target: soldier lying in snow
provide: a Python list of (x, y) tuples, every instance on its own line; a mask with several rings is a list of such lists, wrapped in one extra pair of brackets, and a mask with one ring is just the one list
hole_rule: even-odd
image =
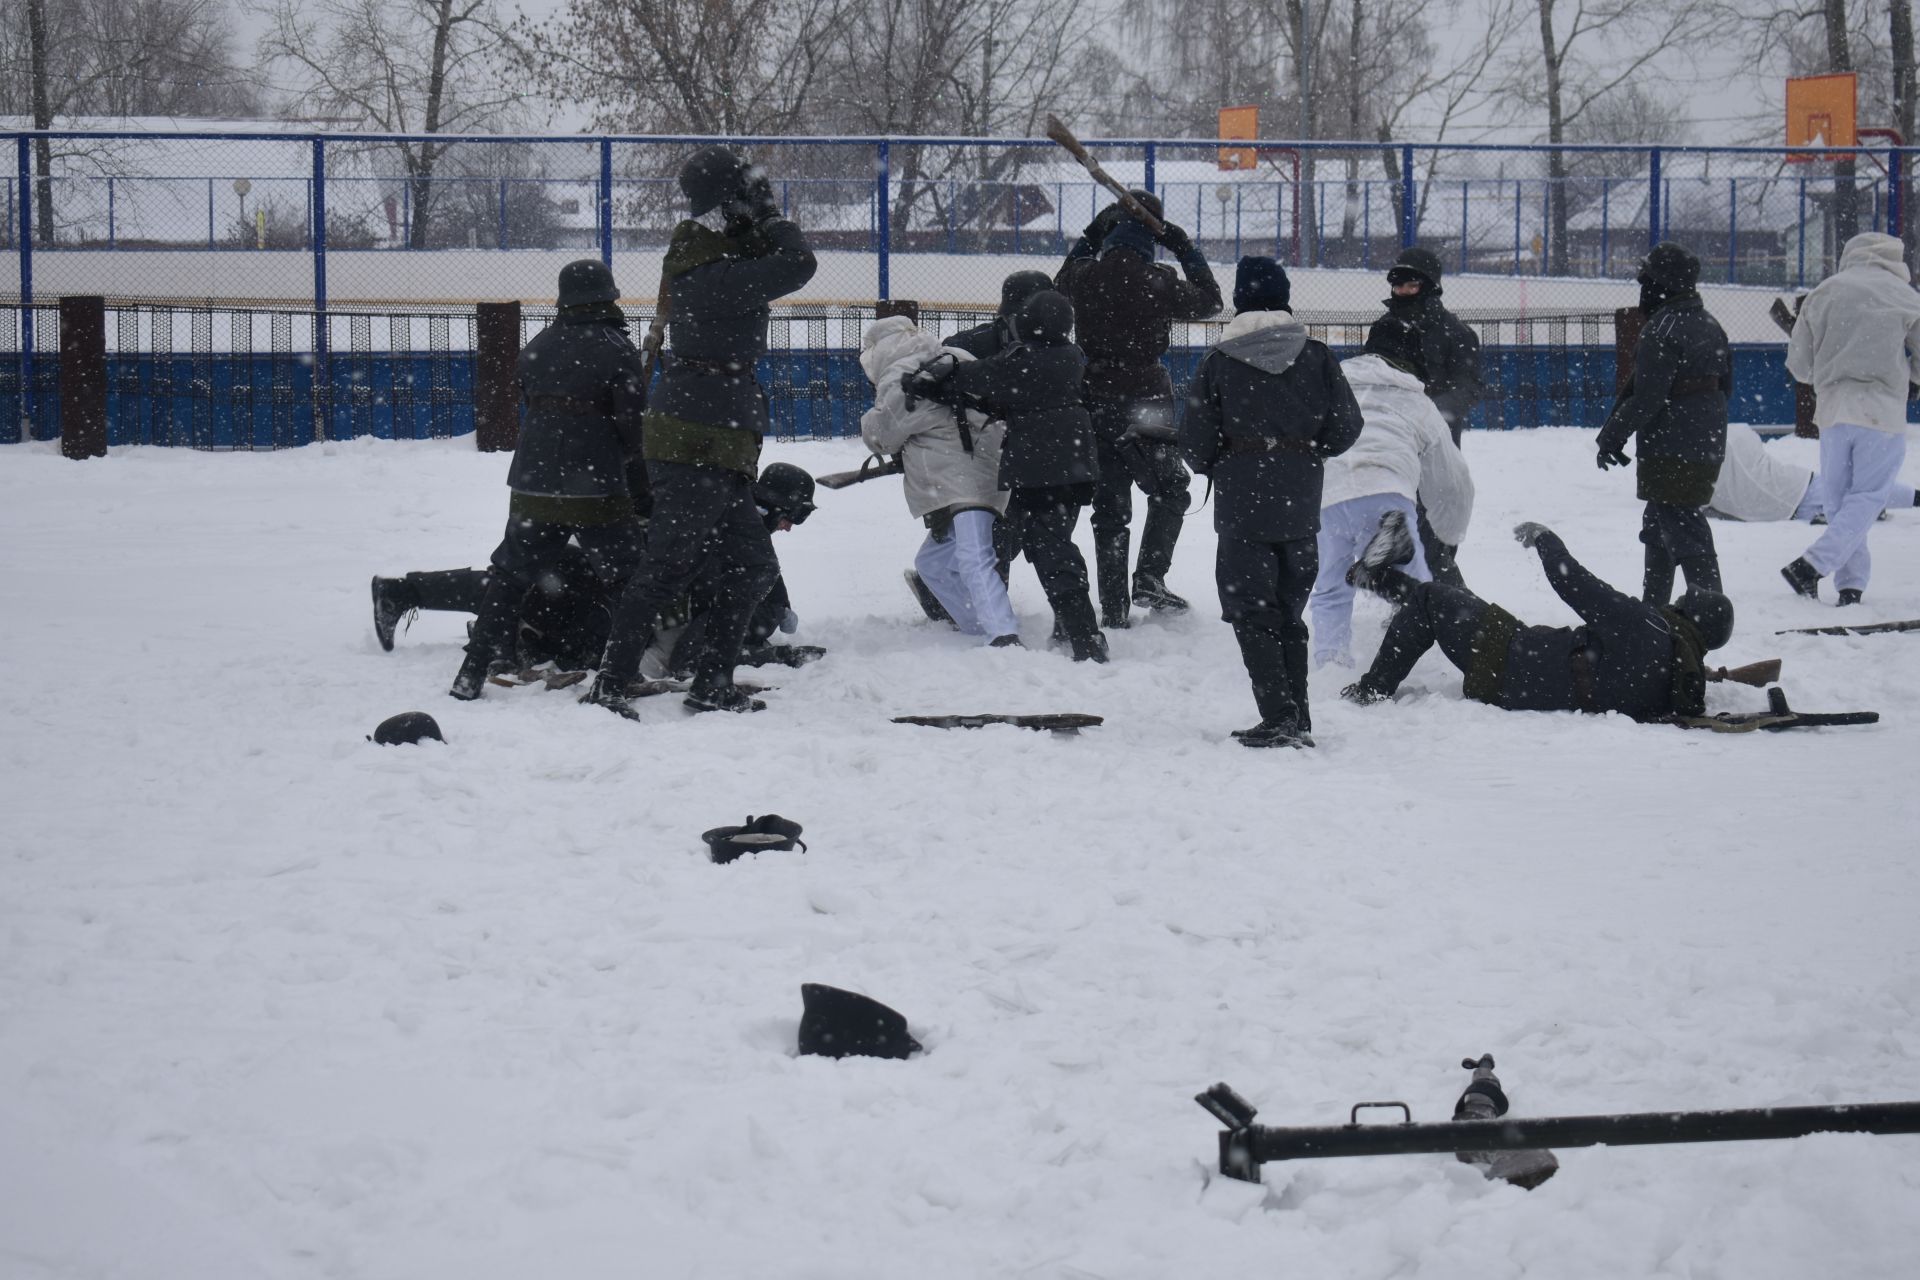
[(1419, 659), (1436, 644), (1463, 674), (1466, 697), (1510, 710), (1619, 712), (1639, 720), (1705, 714), (1705, 654), (1724, 645), (1731, 637), (1734, 617), (1731, 602), (1720, 593), (1692, 586), (1673, 607), (1649, 604), (1624, 595), (1580, 565), (1553, 531), (1535, 522), (1516, 526), (1515, 539), (1538, 553), (1551, 586), (1584, 621), (1580, 627), (1529, 626), (1464, 589), (1436, 582), (1418, 583), (1398, 567), (1412, 559), (1413, 542), (1403, 518), (1394, 513), (1349, 573), (1355, 586), (1378, 593), (1397, 607), (1377, 657), (1362, 679), (1341, 692), (1362, 706), (1392, 697)]

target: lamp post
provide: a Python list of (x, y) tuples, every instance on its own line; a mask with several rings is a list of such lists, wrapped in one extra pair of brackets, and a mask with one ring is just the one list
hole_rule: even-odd
[(251, 181), (245, 177), (239, 177), (232, 181), (232, 189), (238, 198), (239, 206), (239, 217), (243, 246), (246, 232), (247, 222), (245, 200), (251, 189)]

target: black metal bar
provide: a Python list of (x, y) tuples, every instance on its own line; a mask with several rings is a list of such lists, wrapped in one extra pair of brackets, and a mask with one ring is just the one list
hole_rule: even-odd
[(1887, 1103), (1691, 1112), (1665, 1112), (1401, 1124), (1280, 1127), (1256, 1125), (1221, 1133), (1222, 1170), (1291, 1159), (1561, 1148), (1603, 1145), (1643, 1145), (1790, 1139), (1823, 1132), (1891, 1134), (1920, 1133), (1920, 1102)]

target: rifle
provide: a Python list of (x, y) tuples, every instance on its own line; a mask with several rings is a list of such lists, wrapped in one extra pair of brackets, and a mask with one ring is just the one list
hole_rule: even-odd
[(1049, 113), (1045, 122), (1045, 136), (1067, 150), (1088, 172), (1096, 182), (1114, 194), (1119, 204), (1133, 217), (1144, 224), (1150, 233), (1157, 238), (1164, 233), (1165, 227), (1161, 219), (1153, 215), (1128, 189), (1111, 177), (1068, 128), (1055, 116)]
[[(1223, 1082), (1196, 1096), (1196, 1101), (1226, 1127), (1219, 1137), (1219, 1171), (1227, 1177), (1259, 1183), (1263, 1163), (1298, 1159), (1434, 1153), (1481, 1156), (1523, 1152), (1552, 1156), (1548, 1148), (1790, 1139), (1822, 1132), (1920, 1134), (1920, 1101), (1711, 1111), (1675, 1111), (1515, 1119), (1494, 1103), (1495, 1118), (1469, 1118), (1468, 1096), (1484, 1088), (1477, 1069), (1483, 1062), (1490, 1077), (1491, 1059), (1467, 1060), (1477, 1073), (1451, 1122), (1415, 1123), (1405, 1102), (1356, 1103), (1345, 1125), (1278, 1127), (1254, 1124), (1256, 1110)], [(1359, 1124), (1360, 1110), (1380, 1107), (1399, 1108), (1407, 1119), (1398, 1124)], [(1532, 1185), (1552, 1175), (1542, 1172)]]
[(1705, 678), (1710, 682), (1731, 682), (1763, 688), (1777, 681), (1781, 673), (1782, 663), (1781, 659), (1770, 659), (1732, 668), (1723, 667), (1706, 669)]
[(1856, 625), (1842, 625), (1784, 630), (1775, 632), (1776, 635), (1800, 634), (1817, 635), (1861, 635), (1920, 631), (1920, 619)]
[(878, 454), (872, 454), (857, 469), (826, 474), (814, 477), (816, 483), (828, 489), (839, 490), (859, 483), (892, 475), (902, 474), (904, 467), (899, 455), (884, 457)]

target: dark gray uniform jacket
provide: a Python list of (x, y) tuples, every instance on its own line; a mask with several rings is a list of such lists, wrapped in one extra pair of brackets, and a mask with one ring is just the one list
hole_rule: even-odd
[(778, 218), (758, 225), (742, 237), (729, 237), (691, 220), (677, 226), (663, 269), (669, 303), (669, 350), (661, 385), (648, 417), (648, 460), (719, 466), (755, 475), (759, 441), (768, 428), (766, 399), (755, 379), (757, 361), (765, 354), (771, 302), (803, 287), (816, 271), (817, 261), (798, 226)]
[[(1702, 714), (1703, 707), (1675, 708), (1675, 665), (1688, 661), (1684, 651), (1691, 645), (1691, 672), (1699, 673), (1703, 651), (1690, 625), (1676, 613), (1627, 596), (1592, 574), (1573, 558), (1558, 535), (1545, 532), (1534, 545), (1547, 577), (1558, 596), (1584, 620), (1581, 627), (1517, 626), (1507, 649), (1501, 705), (1514, 710), (1619, 712), (1641, 720), (1675, 713)], [(1583, 699), (1575, 677), (1576, 655), (1581, 655), (1591, 680), (1591, 701)]]
[[(519, 439), (507, 482), (517, 494), (569, 498), (619, 498), (629, 496), (627, 463), (640, 455), (646, 396), (639, 353), (621, 325), (605, 320), (563, 316), (531, 339), (518, 356), (516, 371), (523, 407)], [(644, 492), (630, 495), (644, 504)]]
[(1660, 306), (1646, 322), (1635, 348), (1632, 380), (1597, 437), (1601, 451), (1620, 451), (1637, 434), (1637, 483), (1639, 498), (1685, 506), (1707, 505), (1724, 458), (1728, 399), (1732, 389), (1732, 359), (1724, 329), (1706, 310), (1697, 292), (1681, 295)]
[(1092, 483), (1097, 475), (1096, 445), (1089, 414), (1082, 404), (1084, 357), (1079, 347), (1065, 341), (1046, 345), (1023, 342), (987, 358), (959, 365), (929, 396), (941, 402), (977, 407), (1007, 425), (999, 472), (1000, 489), (1035, 488)]
[(1014, 339), (1006, 317), (996, 316), (993, 320), (958, 332), (943, 340), (942, 345), (964, 351), (979, 360), (997, 354), (1011, 344)]
[(1227, 340), (1208, 351), (1197, 370), (1179, 431), (1180, 448), (1195, 471), (1212, 477), (1215, 488), (1215, 532), (1248, 541), (1277, 542), (1311, 538), (1319, 531), (1324, 459), (1345, 452), (1358, 438), (1364, 421), (1351, 389), (1331, 352), (1292, 319)]
[(1172, 399), (1171, 378), (1161, 360), (1170, 345), (1172, 322), (1200, 320), (1217, 315), (1223, 306), (1220, 288), (1202, 254), (1188, 242), (1180, 262), (1188, 278), (1125, 248), (1097, 256), (1084, 234), (1056, 276), (1055, 287), (1075, 304), (1075, 338), (1087, 357), (1086, 395), (1090, 401)]
[(1471, 328), (1457, 318), (1441, 301), (1439, 286), (1429, 285), (1422, 293), (1411, 298), (1391, 297), (1386, 300), (1387, 312), (1413, 324), (1418, 331), (1425, 370), (1424, 391), (1442, 413), (1457, 445), (1472, 409), (1484, 395), (1478, 339)]

